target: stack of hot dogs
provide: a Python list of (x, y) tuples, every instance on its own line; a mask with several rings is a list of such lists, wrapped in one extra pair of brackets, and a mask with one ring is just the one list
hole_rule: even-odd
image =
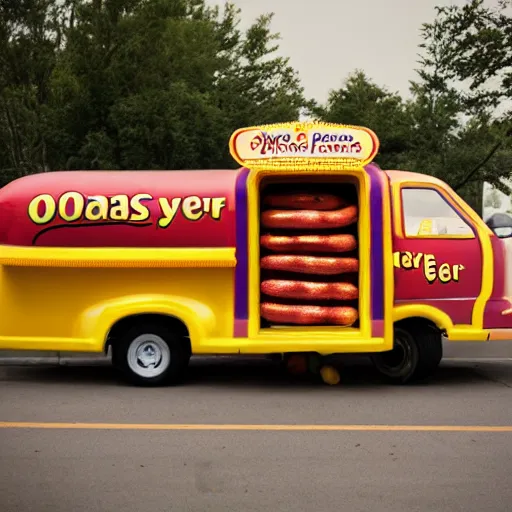
[[(337, 325), (350, 326), (358, 320), (358, 310), (345, 302), (358, 300), (359, 291), (356, 283), (347, 278), (347, 274), (359, 272), (359, 262), (357, 257), (349, 257), (345, 254), (356, 250), (357, 242), (355, 235), (344, 232), (344, 228), (356, 224), (358, 219), (358, 207), (335, 195), (328, 193), (288, 193), (284, 194), (269, 194), (263, 199), (264, 210), (261, 216), (261, 228), (267, 232), (261, 236), (261, 246), (271, 253), (261, 257), (261, 272), (274, 272), (273, 278), (265, 278), (261, 281), (261, 293), (269, 298), (261, 302), (261, 314), (264, 319), (273, 324), (320, 325)], [(299, 274), (297, 278), (275, 278), (280, 272), (284, 275)], [(330, 305), (322, 305), (329, 301)]]

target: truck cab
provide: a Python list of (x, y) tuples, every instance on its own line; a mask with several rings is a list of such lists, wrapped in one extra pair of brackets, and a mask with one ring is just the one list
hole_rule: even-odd
[(435, 178), (417, 173), (398, 171), (386, 171), (390, 184), (393, 201), (393, 240), (395, 291), (394, 306), (398, 312), (403, 305), (410, 309), (421, 304), (423, 316), (427, 315), (441, 328), (449, 340), (482, 340), (505, 339), (511, 336), (512, 319), (509, 314), (511, 290), (507, 286), (507, 268), (512, 261), (507, 253), (507, 243), (491, 230), (469, 205), (462, 200), (447, 184)]
[[(400, 374), (408, 359), (399, 340), (420, 326), (429, 334), (432, 327), (437, 334), (427, 336), (431, 340), (440, 333), (449, 341), (484, 341), (512, 339), (511, 297), (512, 289), (507, 283), (509, 276), (507, 269), (512, 263), (510, 252), (505, 242), (485, 224), (472, 208), (443, 181), (424, 174), (402, 171), (385, 171), (389, 183), (392, 200), (392, 219), (394, 284), (393, 315), (396, 338), (392, 352), (380, 354), (373, 358), (380, 370), (392, 376)], [(426, 339), (417, 349), (428, 346), (438, 354), (431, 361), (433, 366), (441, 356), (439, 340), (429, 343)]]

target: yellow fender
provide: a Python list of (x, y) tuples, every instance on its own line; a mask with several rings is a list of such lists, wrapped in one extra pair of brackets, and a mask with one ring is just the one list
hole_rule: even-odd
[(208, 337), (215, 327), (215, 315), (209, 307), (193, 299), (174, 295), (158, 295), (140, 295), (124, 296), (99, 303), (83, 311), (77, 320), (74, 335), (78, 338), (86, 338), (93, 341), (98, 351), (103, 350), (109, 332), (116, 322), (129, 316), (141, 314), (160, 314), (174, 317), (183, 322), (188, 329), (192, 351)]
[(393, 310), (393, 321), (396, 322), (414, 317), (420, 317), (432, 321), (439, 328), (447, 331), (448, 333), (453, 328), (453, 324), (449, 316), (442, 311), (429, 305), (421, 304), (408, 304), (406, 305), (395, 306)]

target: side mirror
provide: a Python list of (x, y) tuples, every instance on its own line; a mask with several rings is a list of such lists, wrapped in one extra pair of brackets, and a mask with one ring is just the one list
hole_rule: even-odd
[(487, 220), (486, 224), (499, 238), (504, 239), (512, 237), (512, 218), (510, 215), (502, 213), (495, 213)]

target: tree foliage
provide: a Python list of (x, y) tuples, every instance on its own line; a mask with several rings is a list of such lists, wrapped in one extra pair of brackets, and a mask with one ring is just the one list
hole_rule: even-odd
[(341, 88), (331, 91), (326, 106), (318, 110), (319, 114), (325, 121), (339, 123), (368, 126), (378, 135), (381, 143), (381, 149), (379, 155), (379, 163), (384, 168), (399, 167), (404, 161), (404, 157), (410, 149), (411, 117), (406, 105), (403, 100), (398, 94), (389, 92), (386, 88), (378, 86), (362, 70), (357, 70), (349, 76)]
[[(320, 114), (329, 121), (365, 124), (376, 131), (383, 144), (377, 158), (382, 167), (414, 170), (436, 176), (446, 181), (467, 199), (477, 211), (481, 211), (482, 186), (485, 181), (507, 194), (511, 192), (506, 180), (512, 178), (512, 126), (509, 115), (496, 115), (495, 108), (500, 100), (512, 99), (512, 19), (506, 12), (506, 2), (496, 10), (486, 8), (481, 0), (473, 0), (462, 7), (438, 8), (438, 16), (434, 23), (424, 25), (417, 81), (411, 82), (411, 99), (407, 100), (376, 85), (362, 72), (353, 73), (339, 90), (332, 91), (326, 106)], [(488, 86), (492, 74), (495, 78), (494, 89)], [(469, 81), (469, 92), (462, 86)]]
[(247, 30), (240, 29), (240, 11), (231, 3), (214, 7), (205, 0), (3, 0), (0, 4), (0, 158), (0, 185), (23, 174), (63, 169), (166, 169), (234, 167), (226, 143), (232, 131), (241, 126), (294, 120), (311, 114), (327, 121), (368, 126), (376, 132), (382, 143), (377, 160), (383, 168), (407, 169), (434, 175), (448, 182), (480, 212), (482, 184), (485, 180), (501, 191), (510, 192), (504, 179), (512, 178), (512, 128), (509, 115), (500, 115), (504, 100), (512, 100), (512, 43), (511, 0), (504, 0), (496, 10), (485, 6), (482, 0), (471, 0), (463, 6), (440, 7), (435, 22), (424, 25), (417, 80), (411, 83), (411, 96), (406, 99), (373, 82), (363, 71), (355, 70), (338, 89), (331, 91), (326, 105), (319, 106), (305, 97), (298, 75), (286, 59), (279, 55), (279, 35), (271, 31), (272, 14), (260, 15)]
[(233, 130), (243, 125), (294, 119), (308, 106), (298, 76), (286, 59), (276, 55), (278, 35), (271, 32), (271, 15), (261, 16), (245, 31), (239, 30), (240, 12), (229, 2), (222, 8), (208, 6), (204, 0), (69, 0), (57, 3), (51, 0), (13, 0), (1, 3), (0, 20), (0, 64), (5, 71), (0, 78), (0, 136), (5, 143), (0, 153), (0, 178), (5, 182), (22, 174), (59, 169), (161, 169), (204, 168), (234, 165), (228, 154), (226, 141)]
[(512, 176), (512, 125), (506, 102), (512, 100), (512, 19), (508, 8), (512, 5), (511, 0), (501, 0), (497, 8), (485, 7), (483, 0), (471, 0), (463, 6), (438, 7), (435, 22), (423, 24), (423, 56), (418, 74), (434, 105), (440, 99), (450, 98), (455, 108), (453, 120), (457, 120), (453, 130), (455, 137), (449, 145), (451, 163), (445, 174), (453, 177), (453, 187), (468, 198), (476, 209), (481, 212), (482, 185), (485, 180), (508, 195), (512, 192), (506, 182)]
[[(463, 82), (470, 89), (462, 95), (467, 107), (475, 109), (498, 106), (502, 100), (512, 100), (512, 33), (511, 0), (500, 0), (497, 7), (487, 7), (483, 0), (471, 0), (462, 6), (437, 7), (437, 16), (434, 22), (423, 25), (423, 35), (426, 42), (425, 47), (430, 49), (431, 56), (436, 56), (440, 72), (445, 80)], [(426, 64), (433, 64), (433, 58), (428, 58)]]

